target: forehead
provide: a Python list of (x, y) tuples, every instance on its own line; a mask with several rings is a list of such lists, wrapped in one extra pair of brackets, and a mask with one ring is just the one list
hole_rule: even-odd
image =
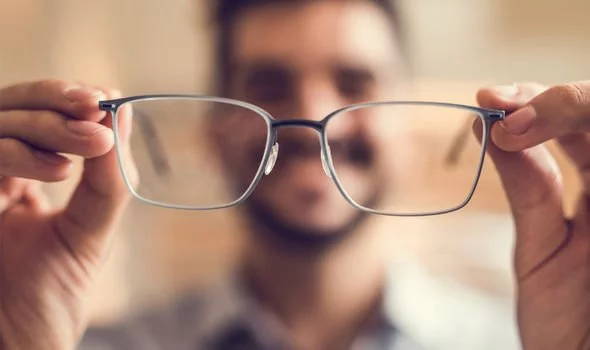
[(315, 67), (341, 61), (361, 62), (377, 66), (389, 65), (398, 55), (395, 43), (393, 29), (385, 13), (376, 5), (368, 1), (357, 0), (345, 1), (323, 0), (287, 3), (270, 4), (249, 9), (239, 16), (235, 24), (233, 37), (234, 43), (233, 51), (234, 59), (238, 65), (261, 60), (271, 60), (286, 63), (300, 68)]

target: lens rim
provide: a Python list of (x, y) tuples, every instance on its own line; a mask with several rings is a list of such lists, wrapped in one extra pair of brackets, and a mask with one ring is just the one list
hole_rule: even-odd
[[(233, 99), (218, 97), (201, 95), (177, 95), (163, 94), (161, 95), (150, 95), (136, 96), (125, 98), (100, 102), (101, 109), (106, 109), (112, 112), (113, 124), (113, 129), (118, 166), (123, 178), (125, 184), (127, 188), (133, 196), (143, 202), (156, 206), (173, 209), (194, 210), (207, 210), (227, 208), (238, 205), (247, 199), (254, 190), (264, 175), (264, 168), (270, 156), (272, 145), (276, 136), (272, 127), (272, 116), (262, 108), (246, 102)], [(245, 191), (234, 201), (224, 204), (205, 206), (198, 206), (168, 203), (150, 199), (143, 196), (136, 191), (124, 166), (122, 143), (120, 137), (119, 122), (121, 107), (129, 103), (135, 103), (141, 101), (148, 101), (150, 100), (188, 100), (223, 103), (244, 108), (254, 112), (264, 120), (266, 127), (266, 139), (265, 150), (253, 179)]]
[[(484, 165), (490, 130), (492, 125), (495, 121), (504, 119), (505, 112), (500, 110), (495, 110), (457, 104), (437, 102), (407, 101), (380, 101), (355, 104), (344, 107), (331, 113), (322, 120), (323, 128), (321, 138), (323, 152), (328, 164), (328, 168), (330, 175), (336, 186), (344, 198), (353, 206), (364, 211), (375, 214), (389, 216), (403, 216), (407, 217), (418, 216), (428, 216), (444, 214), (459, 210), (467, 205), (473, 196), (479, 182)], [(380, 210), (365, 207), (354, 200), (345, 189), (339, 177), (335, 168), (328, 140), (329, 122), (334, 118), (344, 113), (360, 109), (381, 106), (426, 106), (457, 109), (473, 112), (482, 122), (483, 127), (482, 134), (481, 148), (478, 165), (476, 169), (475, 177), (469, 191), (464, 200), (457, 205), (450, 208), (435, 211), (413, 212), (400, 212)]]
[[(374, 214), (389, 216), (427, 216), (443, 214), (458, 210), (466, 206), (473, 196), (479, 181), (483, 168), (491, 127), (495, 122), (503, 120), (506, 114), (505, 110), (490, 109), (452, 103), (421, 101), (379, 101), (354, 104), (343, 107), (332, 112), (319, 121), (304, 119), (277, 120), (269, 113), (260, 107), (243, 101), (227, 98), (203, 95), (171, 94), (160, 94), (156, 95), (142, 95), (110, 100), (99, 101), (98, 105), (100, 110), (111, 112), (112, 117), (116, 151), (119, 167), (127, 187), (133, 196), (149, 204), (167, 208), (193, 210), (205, 210), (227, 208), (240, 204), (250, 196), (264, 175), (264, 170), (269, 160), (272, 149), (277, 140), (277, 128), (288, 126), (295, 126), (310, 127), (319, 132), (322, 154), (327, 164), (328, 173), (343, 197), (355, 208)], [(447, 107), (466, 110), (476, 113), (483, 121), (481, 153), (476, 175), (469, 193), (463, 202), (457, 206), (445, 210), (426, 212), (402, 212), (398, 213), (375, 210), (358, 204), (345, 191), (336, 173), (328, 142), (327, 125), (331, 119), (339, 114), (356, 109), (380, 105), (410, 105)], [(230, 203), (222, 205), (202, 207), (169, 204), (151, 200), (144, 198), (135, 192), (122, 166), (122, 154), (118, 123), (118, 110), (124, 103), (141, 100), (166, 99), (177, 99), (177, 98), (226, 103), (246, 108), (260, 115), (265, 121), (267, 128), (267, 137), (265, 151), (255, 177), (245, 192), (237, 199)]]

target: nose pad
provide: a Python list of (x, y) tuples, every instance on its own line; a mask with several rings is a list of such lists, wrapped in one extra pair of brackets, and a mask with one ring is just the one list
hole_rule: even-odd
[(278, 157), (279, 145), (280, 144), (276, 143), (271, 147), (271, 152), (264, 171), (265, 175), (269, 175), (272, 171)]

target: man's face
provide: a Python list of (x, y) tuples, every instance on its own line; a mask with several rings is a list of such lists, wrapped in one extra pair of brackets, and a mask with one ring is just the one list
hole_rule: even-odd
[[(228, 90), (230, 97), (250, 102), (263, 108), (278, 119), (298, 118), (320, 120), (332, 111), (350, 104), (390, 97), (398, 56), (391, 26), (382, 10), (368, 1), (332, 1), (331, 0), (273, 4), (251, 8), (239, 15), (234, 27), (232, 41), (232, 65)], [(262, 217), (271, 217), (283, 226), (313, 235), (328, 235), (342, 232), (360, 217), (360, 211), (348, 204), (322, 169), (318, 134), (309, 128), (281, 128), (278, 139), (279, 147), (278, 161), (271, 175), (264, 178), (246, 204), (264, 212)], [(366, 202), (376, 200), (383, 182), (372, 168), (371, 159), (378, 150), (372, 131), (364, 117), (334, 129), (332, 153), (343, 176), (347, 176), (350, 183), (354, 183), (359, 198)], [(240, 137), (227, 135), (222, 143), (224, 162), (228, 167), (230, 178), (237, 183), (247, 183), (259, 159), (251, 156), (262, 143), (260, 125), (250, 127), (245, 125), (231, 131), (240, 133)]]

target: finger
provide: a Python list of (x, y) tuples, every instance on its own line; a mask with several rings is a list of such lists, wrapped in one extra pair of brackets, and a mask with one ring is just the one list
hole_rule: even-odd
[(586, 133), (572, 133), (558, 138), (558, 142), (561, 147), (576, 166), (579, 172), (583, 185), (586, 196), (590, 196), (590, 134)]
[[(114, 147), (105, 155), (85, 161), (83, 174), (80, 182), (67, 206), (62, 213), (56, 217), (56, 225), (69, 244), (77, 253), (90, 255), (101, 254), (108, 246), (112, 230), (128, 199), (128, 192), (122, 180), (116, 158), (116, 151)], [(130, 123), (129, 118), (120, 118), (118, 123), (120, 131), (119, 139), (122, 152), (127, 148)], [(112, 117), (108, 116), (103, 122), (104, 126), (111, 127)]]
[(34, 179), (47, 182), (60, 181), (64, 179), (68, 176), (71, 169), (71, 161), (64, 157), (54, 153), (42, 151), (31, 147), (18, 140), (10, 138), (0, 138), (0, 176), (16, 177)]
[(50, 203), (48, 199), (41, 186), (41, 182), (37, 181), (28, 181), (22, 200), (23, 205), (37, 212), (47, 212), (51, 207)]
[(550, 139), (560, 137), (570, 133), (585, 132), (590, 131), (590, 82), (579, 82), (551, 88), (533, 99), (530, 103), (511, 114), (492, 130), (492, 138), (495, 144), (504, 150), (511, 151), (522, 150), (544, 142)]
[(42, 212), (47, 211), (50, 207), (46, 196), (41, 189), (40, 182), (16, 177), (2, 177), (0, 180), (0, 214), (19, 203), (37, 212)]
[[(492, 87), (480, 90), (478, 94), (478, 101), (483, 107), (501, 109), (509, 111), (517, 109), (522, 107), (535, 97), (546, 90), (545, 86), (534, 83), (526, 83), (507, 86)], [(566, 135), (558, 138), (559, 143), (570, 158), (577, 166), (580, 172), (586, 192), (590, 194), (590, 151), (590, 135), (578, 132)]]
[(535, 97), (545, 91), (547, 87), (541, 84), (532, 82), (526, 83), (516, 83), (511, 85), (487, 87), (479, 90), (477, 94), (477, 100), (479, 105), (485, 108), (498, 109), (504, 110), (508, 112), (514, 111), (522, 107), (532, 100)]
[(18, 139), (30, 144), (37, 148), (53, 152), (60, 152), (74, 154), (89, 158), (99, 156), (108, 152), (113, 147), (113, 138), (112, 131), (108, 128), (95, 122), (70, 119), (56, 112), (44, 111), (31, 111), (14, 110), (0, 112), (0, 138), (6, 137)]
[(27, 180), (21, 178), (7, 177), (2, 177), (0, 180), (0, 215), (11, 206), (21, 196), (25, 189)]
[(0, 89), (0, 110), (10, 110), (14, 109), (23, 110), (51, 110), (62, 113), (74, 118), (95, 121), (100, 121), (106, 116), (105, 112), (98, 109), (98, 101), (105, 98), (104, 93), (100, 90), (89, 86), (58, 80), (44, 80), (39, 81), (23, 83)]
[[(517, 235), (515, 257), (515, 265), (518, 276), (526, 276), (529, 272), (534, 270), (560, 247), (566, 238), (567, 229), (562, 206), (562, 181), (560, 172), (554, 159), (545, 147), (541, 145), (523, 151), (513, 152), (507, 152), (502, 150), (490, 143), (487, 147), (487, 151), (494, 163), (499, 174), (513, 214)], [(476, 133), (481, 135), (481, 128)]]

